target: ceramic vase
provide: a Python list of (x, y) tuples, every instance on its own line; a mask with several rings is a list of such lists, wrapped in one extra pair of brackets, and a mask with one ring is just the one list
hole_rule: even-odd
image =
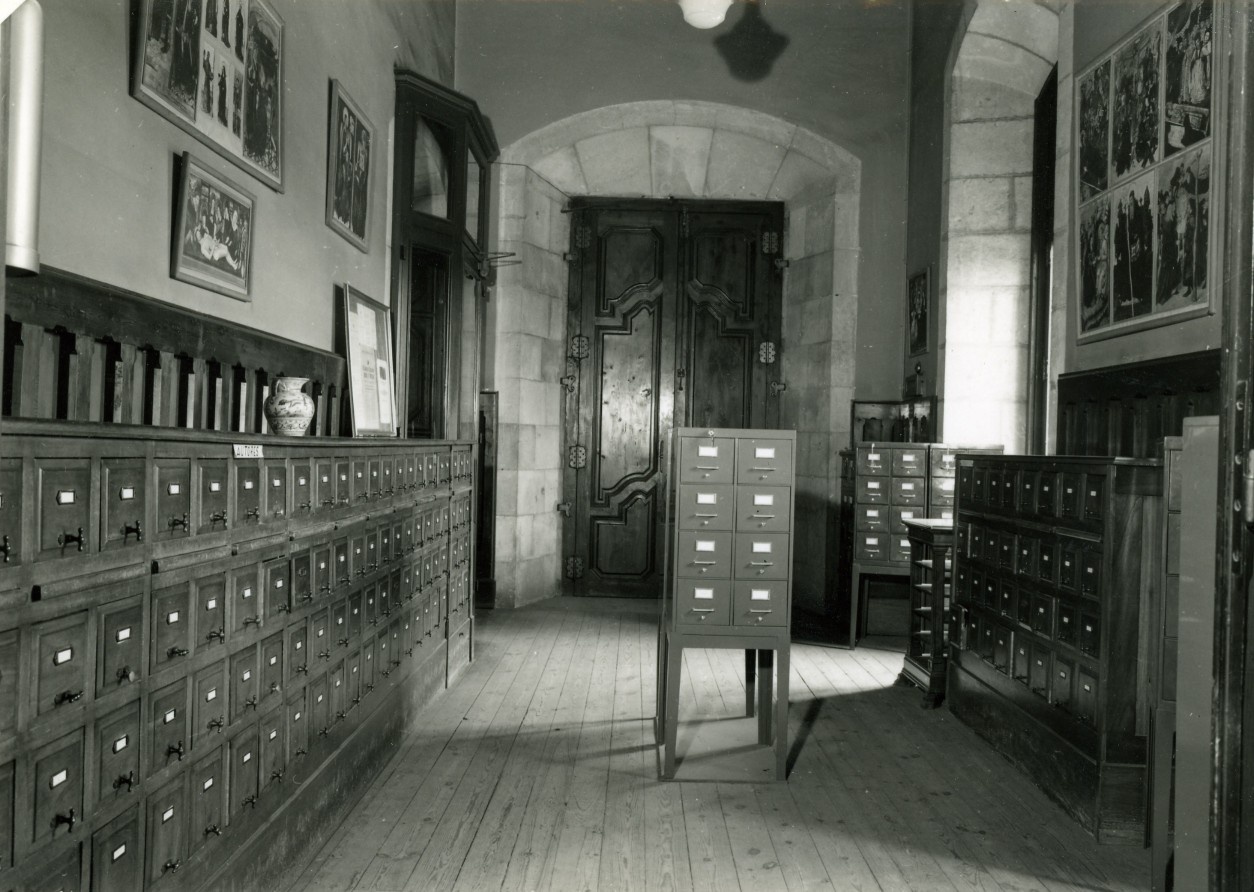
[(272, 432), (282, 435), (293, 436), (304, 436), (314, 415), (314, 400), (302, 390), (308, 379), (299, 377), (279, 377), (274, 381), (273, 388), (263, 405), (263, 411)]

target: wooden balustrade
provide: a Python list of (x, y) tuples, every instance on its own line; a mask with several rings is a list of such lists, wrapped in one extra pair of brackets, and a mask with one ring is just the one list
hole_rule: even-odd
[(274, 378), (285, 376), (309, 377), (308, 391), (316, 403), (311, 435), (336, 436), (343, 432), (341, 397), (347, 371), (342, 357), (44, 266), (39, 277), (8, 280), (4, 324), (4, 386), (0, 411), (8, 417), (133, 424), (251, 433), (269, 432), (261, 409)]

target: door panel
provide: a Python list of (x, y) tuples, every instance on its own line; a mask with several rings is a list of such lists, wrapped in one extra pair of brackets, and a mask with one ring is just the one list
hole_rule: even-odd
[(573, 509), (563, 527), (566, 588), (575, 594), (657, 597), (663, 580), (665, 471), (664, 443), (673, 424), (727, 427), (773, 427), (779, 412), (768, 385), (771, 366), (758, 361), (761, 343), (772, 340), (771, 360), (778, 362), (780, 278), (761, 246), (763, 233), (781, 230), (782, 207), (768, 204), (588, 200), (572, 224), (572, 259), (568, 313), (568, 393), (565, 406), (564, 494)]

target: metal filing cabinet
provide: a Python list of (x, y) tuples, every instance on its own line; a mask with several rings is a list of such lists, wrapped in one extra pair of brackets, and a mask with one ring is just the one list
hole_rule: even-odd
[[(758, 716), (758, 743), (775, 745), (777, 779), (784, 780), (785, 772), (793, 542), (793, 518), (796, 440), (794, 431), (679, 428), (671, 434), (672, 485), (667, 504), (668, 536), (664, 609), (659, 634), (658, 685), (658, 736), (665, 749), (663, 777), (674, 776), (679, 684), (683, 647), (735, 648), (747, 651), (747, 714)], [(777, 676), (772, 702), (771, 667)]]

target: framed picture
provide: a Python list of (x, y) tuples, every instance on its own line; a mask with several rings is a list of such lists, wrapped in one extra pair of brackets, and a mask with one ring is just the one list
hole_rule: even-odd
[(138, 0), (138, 15), (130, 94), (275, 190), (283, 191), (283, 23), (264, 0)]
[(371, 154), (374, 140), (374, 131), (356, 103), (350, 98), (338, 81), (333, 79), (330, 88), (330, 109), (328, 134), (326, 224), (364, 252), (369, 250), (368, 237)]
[(171, 274), (173, 278), (243, 300), (249, 300), (252, 278), (252, 240), (255, 227), (255, 203), (252, 195), (224, 177), (214, 172), (189, 153), (183, 153), (181, 162), (177, 205), (173, 237)]
[(1077, 120), (1075, 138), (1079, 162), (1076, 179), (1076, 338), (1082, 344), (1212, 313), (1208, 275), (1222, 220), (1210, 202), (1213, 167), (1221, 162), (1222, 146), (1213, 141), (1214, 60), (1221, 57), (1214, 45), (1214, 4), (1208, 0), (1182, 0), (1144, 23), (1076, 78)]
[(908, 343), (908, 355), (913, 356), (927, 353), (929, 348), (930, 272), (926, 269), (908, 278), (907, 301), (908, 323), (907, 327)]
[(343, 316), (353, 435), (396, 437), (395, 386), (392, 362), (392, 343), (389, 309), (347, 284), (343, 288), (344, 298)]

